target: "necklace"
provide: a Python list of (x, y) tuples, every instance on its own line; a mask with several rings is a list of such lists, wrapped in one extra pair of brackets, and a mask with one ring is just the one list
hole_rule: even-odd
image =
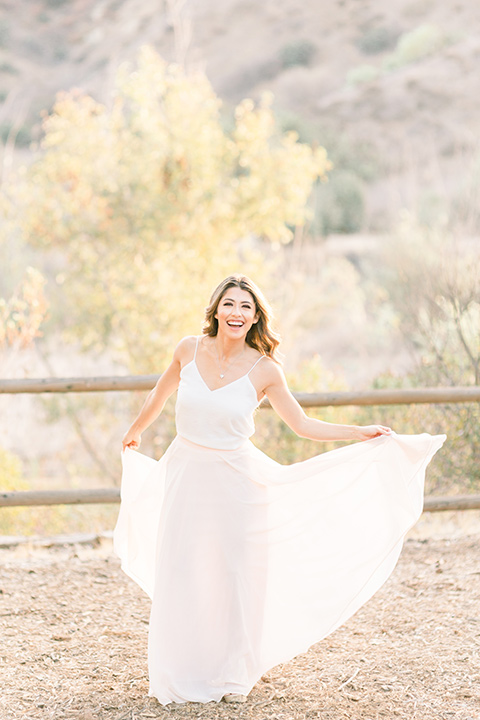
[(245, 344), (241, 353), (234, 358), (234, 360), (228, 363), (224, 371), (222, 373), (222, 369), (220, 359), (217, 348), (215, 340), (214, 341), (214, 346), (217, 363), (219, 370), (219, 376), (222, 380), (225, 376), (225, 373), (244, 355), (245, 349)]

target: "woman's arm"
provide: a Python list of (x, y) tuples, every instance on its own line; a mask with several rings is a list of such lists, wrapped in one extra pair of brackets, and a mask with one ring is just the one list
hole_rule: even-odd
[(192, 338), (185, 338), (178, 344), (173, 356), (172, 362), (161, 376), (154, 387), (149, 393), (138, 415), (124, 436), (122, 441), (123, 451), (127, 447), (134, 448), (138, 448), (141, 441), (141, 435), (144, 430), (152, 424), (162, 411), (166, 401), (175, 391), (178, 387), (180, 379), (180, 372), (182, 367), (185, 362), (185, 358), (190, 349), (192, 342)]
[(390, 428), (381, 425), (359, 426), (335, 424), (315, 419), (307, 416), (288, 388), (284, 374), (280, 366), (273, 362), (265, 363), (265, 369), (268, 374), (268, 379), (264, 391), (273, 408), (282, 419), (299, 437), (319, 441), (366, 440), (383, 434), (387, 435), (392, 433)]

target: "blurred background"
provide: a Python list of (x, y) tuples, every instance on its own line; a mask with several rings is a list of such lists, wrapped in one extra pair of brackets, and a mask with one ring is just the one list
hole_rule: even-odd
[[(480, 384), (480, 106), (478, 90), (480, 63), (480, 9), (474, 0), (342, 0), (300, 4), (292, 0), (154, 0), (3, 0), (0, 4), (0, 374), (4, 378), (122, 375), (161, 373), (181, 336), (201, 333), (203, 310), (213, 289), (225, 275), (239, 271), (251, 276), (273, 303), (291, 388), (302, 392)], [(120, 441), (146, 393), (104, 393), (0, 396), (0, 490), (106, 487), (120, 485)], [(480, 415), (478, 404), (453, 405), (327, 408), (311, 413), (334, 422), (391, 424), (398, 432), (446, 432), (450, 438), (429, 469), (427, 493), (454, 494), (480, 491)], [(1, 508), (0, 534), (20, 535), (112, 530), (118, 506)], [(266, 409), (258, 412), (256, 444), (280, 462), (292, 462), (320, 452), (318, 444), (298, 440)], [(172, 401), (159, 421), (144, 436), (143, 451), (159, 457), (174, 434)]]

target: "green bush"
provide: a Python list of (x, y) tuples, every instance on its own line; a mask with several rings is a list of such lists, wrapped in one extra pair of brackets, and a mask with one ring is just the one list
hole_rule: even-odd
[[(398, 434), (414, 434), (426, 432), (433, 434), (447, 434), (447, 441), (427, 469), (426, 494), (449, 495), (480, 492), (480, 406), (477, 402), (456, 405), (405, 405), (319, 408), (306, 410), (309, 416), (336, 423), (361, 425), (379, 423), (390, 425)], [(300, 439), (270, 410), (260, 410), (256, 418), (257, 431), (253, 442), (282, 465), (297, 462), (341, 446), (346, 443), (321, 443)], [(298, 372), (288, 377), (290, 388), (305, 392), (340, 391), (348, 389), (341, 378), (326, 370), (319, 358), (315, 357), (301, 367)], [(420, 387), (438, 384), (426, 368), (402, 378), (387, 374), (379, 376), (372, 386), (376, 388)]]
[(418, 61), (435, 53), (451, 42), (451, 40), (439, 26), (432, 24), (424, 24), (411, 31), (403, 34), (400, 38), (393, 54), (385, 61), (385, 70), (393, 70)]
[(7, 45), (9, 38), (10, 33), (9, 28), (5, 21), (0, 21), (0, 47), (4, 47)]
[(350, 137), (346, 132), (332, 125), (325, 125), (308, 119), (295, 113), (282, 111), (277, 111), (276, 116), (278, 124), (283, 132), (293, 131), (297, 133), (300, 142), (315, 145), (319, 144), (325, 148), (329, 159), (333, 164), (335, 173), (341, 170), (349, 170), (362, 181), (370, 182), (378, 178), (381, 168), (381, 164), (377, 149), (368, 141)]
[(5, 145), (11, 133), (15, 139), (15, 145), (18, 147), (28, 147), (32, 140), (30, 127), (23, 125), (17, 128), (16, 128), (9, 124), (4, 124), (0, 126), (0, 138)]
[[(466, 494), (480, 491), (480, 466), (478, 462), (480, 455), (480, 405), (476, 403), (424, 405), (395, 405), (382, 408), (382, 422), (391, 426), (398, 434), (406, 434), (427, 432), (431, 434), (447, 434), (447, 440), (443, 448), (435, 457), (427, 472), (426, 493), (440, 495)], [(402, 379), (387, 375), (379, 377), (375, 383), (376, 388), (422, 387), (439, 385), (435, 378), (424, 371), (419, 373), (415, 372)], [(379, 409), (374, 407), (366, 407), (358, 410), (357, 419), (358, 424), (367, 424), (379, 421)]]
[(352, 233), (360, 231), (363, 225), (365, 214), (365, 200), (362, 180), (353, 171), (340, 169), (331, 171), (329, 182), (325, 184), (318, 184), (314, 191), (314, 214), (313, 229), (316, 234), (327, 235), (333, 233)]
[(68, 57), (68, 52), (66, 48), (64, 47), (58, 47), (54, 50), (52, 58), (55, 64), (64, 62)]
[(378, 67), (368, 64), (362, 64), (350, 70), (347, 74), (346, 81), (348, 85), (354, 86), (370, 82), (378, 78), (381, 73)]
[(393, 29), (386, 26), (378, 26), (365, 29), (361, 36), (357, 38), (356, 43), (359, 50), (365, 54), (372, 55), (380, 53), (393, 48), (394, 47), (398, 37), (398, 33)]
[(297, 66), (308, 66), (317, 50), (315, 44), (307, 40), (300, 40), (287, 44), (282, 50), (280, 54), (281, 63), (284, 68), (287, 68)]
[(10, 74), (18, 74), (19, 70), (10, 63), (10, 62), (5, 61), (0, 63), (0, 72)]

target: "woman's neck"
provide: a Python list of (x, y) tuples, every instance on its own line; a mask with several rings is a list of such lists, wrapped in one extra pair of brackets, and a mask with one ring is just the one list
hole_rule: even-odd
[(223, 360), (228, 360), (243, 353), (246, 348), (246, 343), (245, 338), (229, 338), (220, 333), (218, 333), (213, 339), (218, 356)]

